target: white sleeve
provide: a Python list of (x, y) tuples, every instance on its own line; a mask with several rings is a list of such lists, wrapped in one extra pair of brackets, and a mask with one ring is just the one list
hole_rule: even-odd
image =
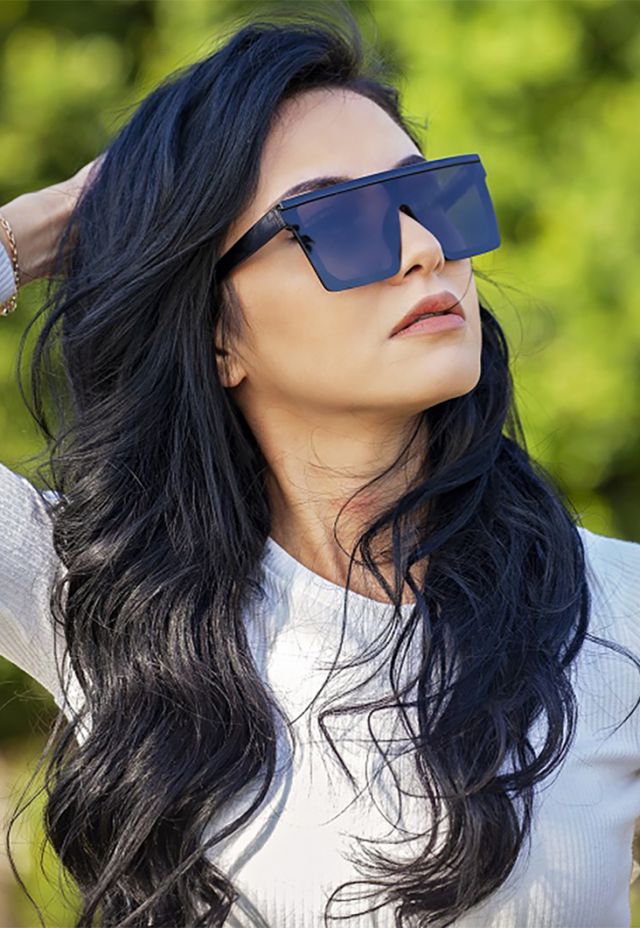
[(2, 240), (0, 238), (0, 304), (6, 302), (16, 291), (14, 271), (10, 256)]
[[(26, 479), (0, 464), (0, 655), (20, 667), (52, 693), (58, 705), (62, 697), (56, 669), (54, 650), (54, 626), (49, 604), (49, 591), (59, 561), (53, 547), (51, 521), (46, 510), (47, 506), (42, 494)], [(58, 660), (62, 659), (64, 647), (60, 632), (56, 631)]]

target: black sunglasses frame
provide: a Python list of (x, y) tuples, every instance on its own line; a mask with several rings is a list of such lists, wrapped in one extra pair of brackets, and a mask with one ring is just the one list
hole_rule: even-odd
[[(288, 222), (283, 213), (292, 208), (330, 196), (404, 176), (436, 170), (446, 167), (476, 162), (482, 164), (480, 157), (476, 152), (416, 163), (393, 169), (364, 176), (287, 198), (274, 205), (269, 211), (252, 225), (240, 238), (217, 262), (214, 269), (218, 283), (238, 264), (253, 254), (282, 230), (287, 229), (294, 234), (324, 287), (329, 289), (315, 266), (311, 257), (304, 246), (298, 224)], [(500, 241), (499, 232), (495, 224), (490, 246), (472, 254), (478, 254), (498, 248)], [(484, 205), (495, 218), (492, 200), (486, 187), (480, 193)], [(445, 258), (449, 260), (458, 260), (471, 255), (467, 253), (448, 256), (445, 251)]]

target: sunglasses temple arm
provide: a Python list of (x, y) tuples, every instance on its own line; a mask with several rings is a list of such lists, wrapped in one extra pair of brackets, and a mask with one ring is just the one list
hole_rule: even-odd
[(270, 240), (287, 225), (278, 208), (274, 207), (245, 233), (218, 261), (215, 267), (216, 277), (220, 280), (238, 264), (249, 257)]

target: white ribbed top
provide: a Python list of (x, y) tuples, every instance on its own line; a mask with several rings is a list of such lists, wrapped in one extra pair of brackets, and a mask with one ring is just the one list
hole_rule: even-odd
[(10, 256), (5, 246), (3, 241), (0, 240), (0, 305), (12, 296), (16, 289), (15, 282), (15, 277)]
[[(371, 779), (380, 762), (364, 718), (326, 721), (341, 753), (364, 792), (358, 799), (327, 745), (317, 724), (317, 708), (345, 690), (349, 679), (369, 677), (372, 665), (333, 678), (312, 711), (305, 711), (325, 676), (321, 665), (336, 655), (342, 621), (343, 589), (311, 572), (269, 537), (263, 558), (266, 602), (244, 620), (257, 667), (293, 724), (298, 748), (292, 761), (288, 731), (279, 728), (279, 770), (265, 803), (241, 831), (210, 852), (242, 893), (227, 922), (233, 928), (256, 928), (259, 912), (269, 928), (323, 928), (322, 912), (329, 893), (345, 880), (362, 878), (346, 855), (359, 849), (352, 837), (398, 838), (396, 787), (388, 770)], [(640, 675), (629, 660), (587, 640), (578, 658), (573, 676), (579, 711), (576, 737), (561, 767), (538, 790), (529, 860), (524, 852), (509, 878), (496, 893), (456, 923), (456, 928), (630, 928), (629, 884), (632, 877), (632, 839), (635, 820), (640, 816), (640, 709), (613, 735), (612, 726), (623, 718), (640, 694)], [(62, 703), (53, 662), (53, 637), (48, 606), (48, 586), (56, 563), (43, 498), (26, 479), (0, 465), (0, 653), (41, 682)], [(580, 529), (590, 569), (593, 606), (590, 631), (629, 646), (640, 656), (640, 544)], [(353, 656), (380, 631), (390, 627), (391, 607), (357, 594), (350, 594), (350, 613), (340, 660)], [(426, 830), (425, 803), (403, 796), (401, 827)], [(392, 911), (386, 907), (373, 916), (348, 918), (344, 928), (396, 928)], [(406, 792), (420, 791), (409, 756), (394, 755), (392, 765)], [(349, 701), (358, 701), (388, 685), (383, 659), (393, 646), (391, 640), (372, 663), (382, 667), (366, 690), (354, 694)], [(377, 738), (402, 733), (392, 711), (373, 716)], [(363, 904), (340, 902), (329, 914), (348, 915), (373, 903), (367, 899)], [(246, 805), (253, 792), (249, 791), (224, 817), (225, 823)], [(540, 726), (530, 735), (534, 748), (541, 744), (544, 732)], [(411, 846), (394, 850), (399, 859), (411, 852)], [(367, 773), (376, 803), (366, 794)], [(74, 705), (83, 699), (76, 681)], [(393, 855), (391, 844), (381, 849)]]

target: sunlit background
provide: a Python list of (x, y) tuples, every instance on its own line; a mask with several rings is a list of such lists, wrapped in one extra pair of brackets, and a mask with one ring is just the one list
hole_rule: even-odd
[[(510, 341), (518, 402), (530, 452), (547, 467), (577, 507), (583, 525), (594, 531), (640, 542), (640, 3), (611, 0), (375, 0), (350, 3), (366, 32), (396, 65), (407, 114), (417, 121), (428, 158), (471, 152), (481, 154), (504, 242), (497, 252), (474, 259), (474, 266), (492, 279), (478, 282), (478, 290), (501, 320)], [(165, 75), (213, 50), (219, 30), (236, 17), (271, 5), (223, 0), (80, 0), (41, 2), (2, 0), (0, 7), (0, 206), (18, 194), (63, 180), (103, 150), (132, 109)], [(53, 699), (21, 671), (0, 657), (0, 803), (4, 818), (37, 754), (54, 710)], [(40, 283), (22, 290), (18, 311), (0, 322), (0, 461), (31, 477), (25, 461), (40, 441), (17, 393), (15, 366), (19, 338), (42, 293)], [(48, 926), (70, 925), (73, 919), (54, 890), (36, 876), (42, 796), (29, 807), (11, 841), (20, 871), (39, 906), (47, 909)], [(18, 887), (2, 848), (0, 852), (0, 928), (36, 925), (35, 911)], [(640, 928), (640, 879), (632, 883), (633, 927)]]

